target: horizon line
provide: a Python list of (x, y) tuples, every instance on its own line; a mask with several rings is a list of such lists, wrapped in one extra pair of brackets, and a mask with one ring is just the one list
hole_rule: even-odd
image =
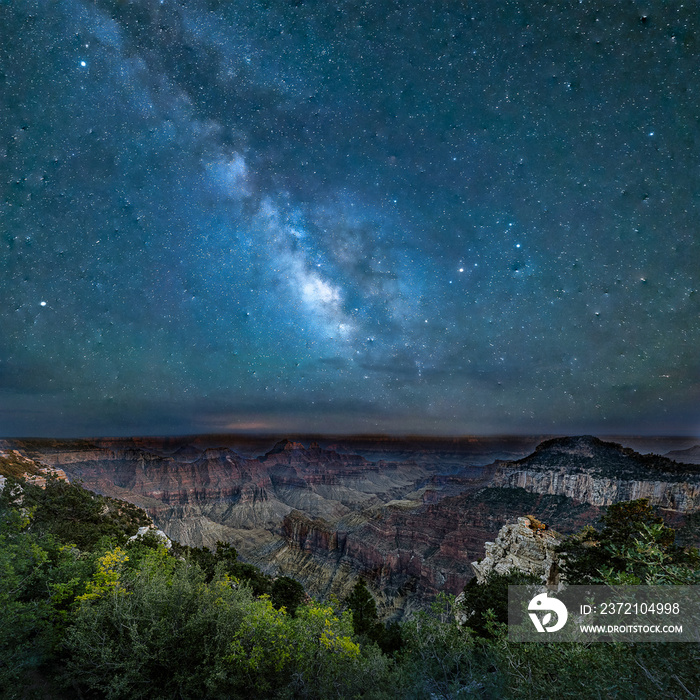
[(213, 432), (170, 434), (91, 435), (73, 435), (69, 436), (41, 435), (0, 436), (0, 440), (8, 441), (17, 440), (54, 440), (59, 441), (82, 440), (188, 440), (200, 438), (281, 439), (288, 438), (364, 440), (412, 440), (435, 441), (457, 441), (475, 439), (549, 439), (557, 437), (576, 437), (591, 436), (601, 438), (616, 438), (675, 439), (680, 440), (689, 439), (700, 440), (700, 435), (651, 433), (624, 433), (620, 432), (602, 433), (583, 432), (519, 433), (499, 433), (428, 435), (416, 433), (329, 433), (289, 431), (265, 432), (250, 431), (251, 432)]

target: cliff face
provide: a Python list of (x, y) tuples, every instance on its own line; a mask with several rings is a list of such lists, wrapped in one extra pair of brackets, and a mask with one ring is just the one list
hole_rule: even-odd
[(518, 487), (534, 493), (560, 495), (596, 506), (606, 506), (620, 501), (648, 498), (653, 505), (682, 513), (690, 513), (700, 509), (700, 470), (692, 465), (678, 463), (664, 457), (641, 455), (629, 449), (591, 437), (582, 437), (552, 440), (542, 443), (532, 455), (515, 462), (500, 463), (492, 482), (495, 487)]
[(533, 470), (504, 470), (497, 475), (493, 482), (494, 486), (517, 487), (536, 493), (561, 495), (598, 506), (607, 506), (616, 502), (646, 498), (654, 505), (684, 513), (694, 512), (700, 505), (700, 483), (694, 480), (690, 482), (645, 479), (631, 480), (604, 477), (584, 472), (570, 473), (565, 465), (545, 472)]
[[(42, 465), (61, 466), (74, 478), (80, 478), (87, 487), (99, 492), (130, 500), (148, 509), (162, 526), (179, 532), (188, 544), (212, 546), (222, 536), (235, 539), (236, 546), (245, 548), (246, 533), (258, 530), (279, 534), (283, 518), (295, 509), (311, 517), (335, 521), (352, 512), (381, 505), (413, 489), (418, 481), (429, 477), (430, 470), (411, 463), (370, 462), (358, 455), (349, 455), (321, 448), (313, 442), (308, 448), (285, 439), (257, 458), (244, 458), (227, 448), (199, 448), (187, 445), (171, 451), (150, 446), (119, 445), (117, 440), (100, 449), (89, 443), (65, 446), (58, 444), (23, 450)], [(202, 524), (200, 533), (194, 525), (199, 518)], [(248, 539), (259, 539), (260, 533)]]
[(562, 532), (572, 532), (597, 519), (600, 510), (586, 504), (574, 504), (564, 497), (532, 494), (520, 489), (486, 488), (428, 504), (410, 500), (396, 501), (347, 516), (334, 523), (309, 518), (298, 512), (291, 513), (283, 520), (282, 541), (278, 541), (272, 558), (256, 557), (255, 564), (299, 579), (311, 593), (327, 596), (332, 594), (341, 598), (349, 594), (358, 572), (368, 579), (377, 598), (380, 611), (385, 617), (399, 617), (423, 606), (441, 591), (458, 594), (474, 573), (471, 562), (483, 555), (484, 543), (493, 539), (503, 524), (523, 509), (555, 523)]

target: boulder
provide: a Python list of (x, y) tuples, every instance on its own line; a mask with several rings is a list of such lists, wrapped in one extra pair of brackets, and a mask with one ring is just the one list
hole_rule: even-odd
[(135, 541), (143, 538), (146, 534), (151, 533), (161, 540), (167, 549), (172, 548), (172, 542), (163, 531), (152, 526), (139, 527), (137, 534), (132, 536), (128, 540), (128, 542)]

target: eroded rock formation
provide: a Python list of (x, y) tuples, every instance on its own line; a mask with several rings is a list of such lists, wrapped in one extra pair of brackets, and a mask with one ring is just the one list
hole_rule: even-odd
[(483, 559), (472, 564), (478, 583), (484, 583), (491, 573), (504, 574), (513, 571), (518, 571), (539, 577), (543, 583), (552, 586), (558, 586), (560, 582), (560, 562), (555, 550), (563, 538), (533, 516), (519, 517), (515, 523), (503, 525), (494, 542), (485, 542), (485, 555)]

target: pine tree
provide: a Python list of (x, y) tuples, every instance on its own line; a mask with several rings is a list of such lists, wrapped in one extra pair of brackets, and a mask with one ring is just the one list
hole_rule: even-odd
[(376, 604), (372, 595), (368, 589), (364, 580), (360, 578), (357, 581), (351, 595), (346, 599), (346, 604), (353, 614), (353, 623), (356, 635), (362, 634), (369, 635), (374, 629), (378, 622), (378, 617)]

